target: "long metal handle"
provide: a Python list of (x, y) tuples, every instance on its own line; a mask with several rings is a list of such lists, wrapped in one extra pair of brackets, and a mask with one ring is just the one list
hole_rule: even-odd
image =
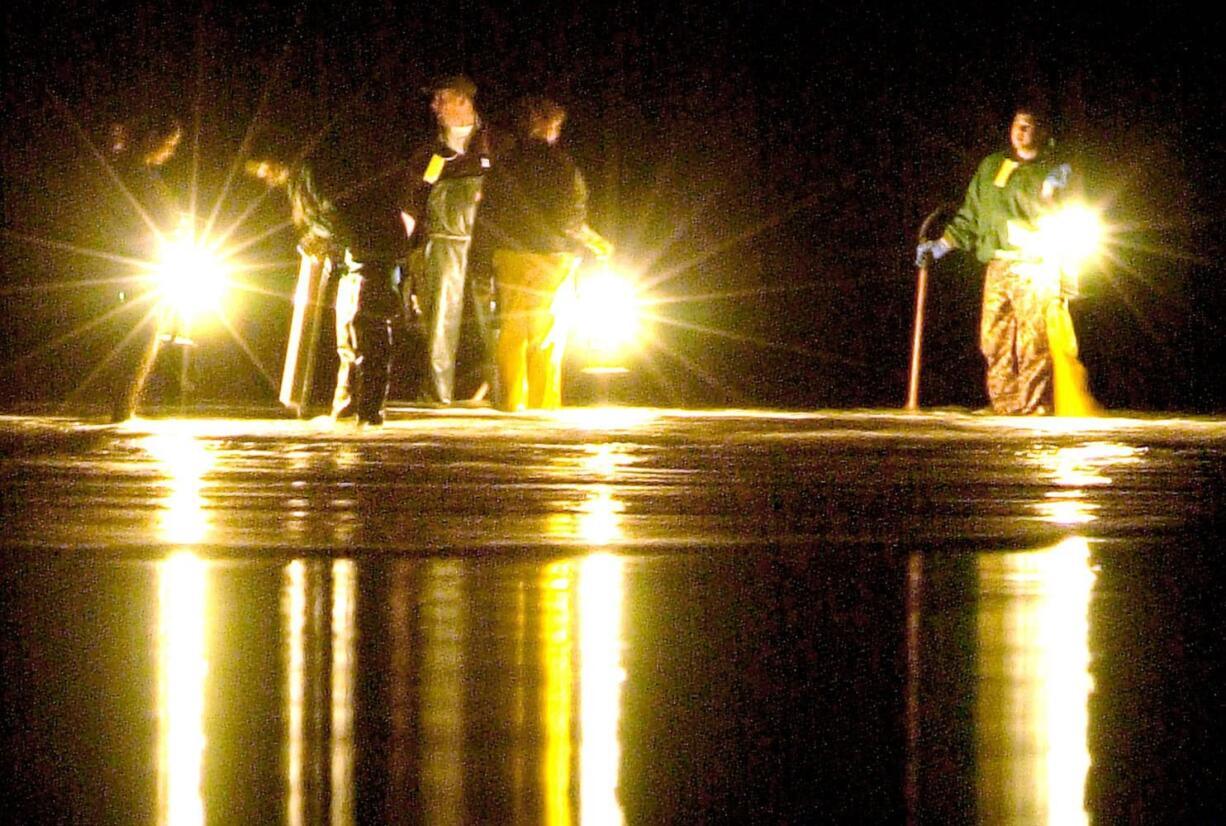
[(920, 376), (922, 341), (928, 274), (927, 265), (918, 269), (916, 292), (916, 299), (910, 369), (907, 395), (906, 410), (913, 411), (918, 410), (919, 382)]
[[(918, 410), (919, 382), (920, 378), (922, 341), (928, 274), (928, 266), (920, 266), (917, 274), (916, 303), (913, 332), (912, 349), (906, 406), (905, 410), (912, 411)], [(919, 230), (918, 239), (922, 244), (926, 239), (931, 226), (950, 206), (946, 204), (942, 204), (926, 216)]]

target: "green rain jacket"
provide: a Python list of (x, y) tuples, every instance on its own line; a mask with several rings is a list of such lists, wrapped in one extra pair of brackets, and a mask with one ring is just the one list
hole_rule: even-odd
[(1028, 224), (1039, 214), (1042, 183), (1057, 163), (1042, 154), (1030, 161), (1021, 161), (1010, 153), (999, 152), (990, 155), (981, 162), (966, 192), (962, 205), (945, 229), (943, 237), (955, 247), (974, 252), (979, 261), (986, 263), (995, 257), (998, 251), (1008, 249), (1008, 223), (1012, 221)]

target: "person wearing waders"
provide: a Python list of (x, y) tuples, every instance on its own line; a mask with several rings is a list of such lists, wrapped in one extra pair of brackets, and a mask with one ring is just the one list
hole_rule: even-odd
[(580, 170), (559, 143), (567, 111), (553, 99), (532, 96), (522, 102), (520, 143), (500, 157), (499, 167), (491, 173), (478, 222), (483, 242), (492, 249), (492, 263), (499, 297), (500, 331), (496, 350), (499, 376), (496, 404), (501, 410), (556, 409), (562, 407), (562, 364), (570, 322), (563, 308), (574, 301), (576, 271), (584, 257), (607, 259), (613, 254), (612, 244), (587, 224), (587, 188)]
[(258, 154), (245, 165), (248, 172), (270, 186), (285, 188), (291, 207), (291, 219), (300, 236), (300, 255), (315, 257), (341, 270), (335, 297), (336, 336), (339, 365), (331, 412), (334, 420), (356, 419), (359, 425), (382, 425), (388, 388), (392, 350), (392, 326), (402, 310), (398, 289), (399, 264), (408, 245), (400, 217), (404, 179), (396, 174), (381, 174), (355, 184), (335, 203), (323, 193), (309, 164), (302, 160), (291, 165), (278, 160), (275, 152)]
[[(245, 166), (247, 173), (263, 182), (272, 189), (284, 189), (291, 209), (291, 222), (299, 235), (297, 249), (304, 262), (319, 268), (321, 281), (326, 284), (333, 272), (341, 272), (340, 282), (344, 282), (345, 238), (347, 234), (342, 227), (336, 207), (319, 187), (312, 166), (304, 159), (291, 164), (281, 160), (284, 148), (268, 146), (253, 154)], [(331, 417), (338, 420), (356, 417), (356, 405), (352, 396), (351, 377), (357, 356), (352, 333), (352, 318), (342, 309), (354, 301), (337, 302), (336, 334), (338, 361), (338, 371), (331, 409)], [(344, 298), (345, 293), (354, 291), (352, 285), (341, 288), (338, 283), (337, 296)], [(314, 342), (307, 342), (302, 348), (309, 351), (314, 348)], [(302, 405), (307, 406), (310, 400), (303, 398)]]
[[(420, 395), (423, 401), (446, 405), (452, 404), (466, 290), (466, 279), (473, 228), (484, 175), (492, 165), (492, 139), (475, 108), (476, 86), (468, 77), (460, 75), (443, 78), (427, 88), (439, 130), (435, 139), (417, 151), (409, 161), (409, 179), (415, 190), (402, 214), (406, 231), (415, 239), (417, 249), (410, 259), (411, 294), (405, 300), (417, 302), (422, 319), (426, 367)], [(488, 358), (490, 337), (489, 295), (474, 295), (476, 324)]]
[(929, 265), (955, 248), (972, 252), (986, 266), (980, 329), (980, 347), (986, 361), (986, 386), (992, 412), (999, 415), (1044, 415), (1053, 412), (1052, 363), (1045, 312), (1052, 299), (1049, 287), (1034, 282), (1017, 265), (1019, 252), (1010, 242), (1010, 225), (1028, 226), (1069, 182), (1070, 165), (1058, 163), (1050, 157), (1049, 132), (1044, 108), (1034, 104), (1016, 108), (1009, 132), (1009, 149), (988, 155), (979, 165), (960, 206), (939, 239), (919, 243), (916, 255), (916, 266)]

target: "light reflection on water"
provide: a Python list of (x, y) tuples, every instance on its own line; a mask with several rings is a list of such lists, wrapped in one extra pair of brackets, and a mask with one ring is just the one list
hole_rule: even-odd
[(177, 552), (159, 564), (159, 686), (157, 707), (159, 724), (159, 823), (169, 826), (188, 826), (204, 823), (204, 803), (201, 790), (202, 768), (206, 739), (204, 728), (204, 692), (208, 668), (206, 660), (206, 631), (207, 565), (189, 552)]
[(980, 692), (976, 710), (979, 810), (983, 823), (1086, 823), (1084, 792), (1090, 757), (1087, 744), (1089, 694), (1092, 688), (1088, 637), (1089, 605), (1095, 578), (1089, 564), (1090, 550), (1085, 538), (1071, 537), (1054, 547), (1036, 552), (984, 554), (977, 558), (982, 601), (978, 614)]
[[(759, 795), (735, 787), (745, 811), (800, 812), (846, 755), (899, 769), (904, 759), (916, 800), (846, 796), (891, 812), (913, 802), (921, 814), (944, 794), (983, 822), (1112, 822), (1155, 786), (1160, 800), (1176, 799), (1193, 782), (1136, 766), (1135, 754), (1173, 753), (1184, 777), (1204, 777), (1178, 749), (1216, 716), (1216, 696), (1201, 677), (1216, 663), (1219, 511), (1226, 427), (1181, 442), (1177, 433), (1147, 443), (1124, 427), (1090, 432), (998, 430), (974, 420), (959, 423), (969, 435), (929, 427), (923, 440), (899, 434), (892, 419), (848, 437), (835, 428), (755, 431), (743, 419), (729, 442), (708, 422), (654, 442), (617, 433), (618, 443), (588, 444), (571, 431), (552, 443), (533, 434), (522, 479), (458, 424), (454, 443), (397, 445), (395, 425), (370, 445), (354, 433), (315, 443), (284, 459), (271, 424), (257, 461), (201, 425), (124, 437), (136, 463), (66, 463), (100, 486), (64, 487), (71, 509), (39, 494), (56, 464), (34, 461), (14, 476), (37, 510), (8, 505), (6, 529), (68, 549), (75, 536), (102, 533), (138, 557), (147, 580), (100, 554), (46, 562), (95, 610), (78, 616), (55, 603), (55, 577), (39, 578), (43, 563), (7, 568), (4, 596), (28, 576), (18, 608), (0, 608), (6, 623), (54, 649), (64, 669), (80, 668), (72, 656), (122, 636), (129, 625), (148, 675), (111, 663), (106, 680), (137, 687), (143, 764), (123, 779), (163, 823), (197, 823), (272, 801), (287, 823), (484, 822), (498, 812), (510, 823), (643, 821), (642, 812), (669, 814), (670, 794), (696, 812), (743, 776), (754, 776)], [(227, 809), (234, 792), (209, 779), (247, 776), (222, 766), (246, 756), (220, 752), (257, 730), (278, 754), (250, 772), (276, 780)], [(19, 700), (62, 714), (63, 675), (14, 677)], [(906, 714), (910, 727), (865, 734), (859, 745), (828, 721), (868, 709), (848, 730)], [(238, 700), (215, 684), (260, 673), (274, 696)], [(267, 634), (233, 618), (282, 601), (282, 613)], [(864, 788), (898, 789), (902, 772), (865, 779)], [(416, 532), (431, 517), (472, 531)], [(91, 523), (108, 508), (131, 511), (131, 519)], [(49, 726), (44, 741), (71, 749), (70, 738)], [(111, 474), (122, 476), (125, 495), (110, 495)], [(720, 536), (709, 548), (686, 531)]]
[(1028, 457), (1038, 465), (1054, 486), (1035, 507), (1041, 519), (1059, 525), (1074, 526), (1088, 523), (1095, 519), (1096, 504), (1087, 501), (1088, 489), (1105, 487), (1112, 483), (1105, 471), (1114, 466), (1135, 464), (1142, 461), (1143, 449), (1120, 443), (1090, 442), (1085, 444), (1065, 446), (1047, 446), (1034, 449)]

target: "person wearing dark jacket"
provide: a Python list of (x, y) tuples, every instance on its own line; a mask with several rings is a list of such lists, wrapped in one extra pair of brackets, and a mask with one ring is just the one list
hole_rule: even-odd
[(302, 255), (315, 257), (341, 269), (335, 296), (338, 372), (331, 413), (336, 420), (356, 417), (359, 424), (378, 425), (384, 421), (383, 409), (389, 384), (392, 347), (392, 324), (401, 311), (398, 289), (399, 264), (406, 252), (407, 240), (399, 215), (405, 196), (403, 178), (394, 170), (361, 183), (335, 201), (324, 195), (309, 164), (301, 161), (291, 166), (266, 158), (255, 158), (246, 164), (249, 172), (272, 186), (285, 186), (295, 227), (300, 231), (299, 249)]
[(981, 162), (967, 190), (961, 206), (938, 240), (922, 242), (917, 249), (917, 265), (922, 266), (957, 248), (973, 252), (986, 267), (979, 343), (987, 364), (986, 385), (993, 413), (1004, 415), (1046, 414), (1052, 412), (1052, 360), (1048, 340), (1046, 312), (1052, 297), (1046, 285), (1032, 280), (1018, 264), (1019, 254), (1013, 239), (1020, 229), (1029, 228), (1059, 190), (1067, 186), (1071, 170), (1067, 164), (1057, 164), (1048, 154), (1047, 125), (1040, 106), (1026, 106), (1017, 108), (1009, 131), (1010, 150), (991, 154)]
[[(425, 383), (421, 393), (425, 400), (443, 404), (452, 403), (466, 291), (466, 281), (474, 223), (484, 175), (491, 169), (494, 154), (492, 135), (475, 111), (476, 86), (463, 75), (444, 78), (428, 88), (439, 129), (437, 137), (412, 155), (408, 167), (414, 190), (402, 213), (405, 227), (418, 244), (411, 267), (413, 290), (423, 317), (426, 358)], [(468, 290), (466, 294), (480, 298), (475, 316), (483, 342), (490, 340), (487, 315), (488, 298), (479, 290)]]
[(566, 113), (560, 105), (546, 98), (528, 98), (523, 104), (523, 136), (519, 145), (504, 156), (488, 180), (479, 218), (484, 239), (492, 248), (501, 324), (497, 347), (500, 393), (496, 404), (502, 410), (555, 409), (561, 406), (561, 370), (567, 333), (565, 319), (558, 316), (558, 302), (573, 285), (573, 276), (584, 254), (606, 257), (613, 252), (609, 243), (586, 224), (587, 192), (584, 178), (568, 154), (558, 144)]
[[(179, 212), (162, 179), (162, 169), (174, 156), (182, 137), (182, 128), (177, 119), (169, 116), (156, 117), (115, 124), (111, 127), (109, 151), (116, 174), (144, 222), (150, 225), (156, 235), (173, 232), (180, 219)], [(128, 420), (136, 410), (156, 361), (163, 339), (172, 335), (175, 320), (172, 308), (158, 299), (153, 291), (139, 286), (134, 292), (139, 296), (135, 304), (148, 306), (137, 327), (121, 342), (118, 357), (119, 366), (111, 393), (111, 422), (118, 423)]]

